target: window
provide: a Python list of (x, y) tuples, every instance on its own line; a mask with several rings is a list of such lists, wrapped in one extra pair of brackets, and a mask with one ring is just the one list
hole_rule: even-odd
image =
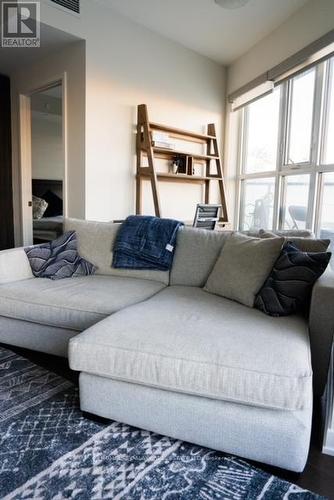
[(240, 165), (238, 178), (240, 198), (239, 209), (239, 230), (270, 229), (308, 229), (313, 231), (319, 236), (330, 239), (334, 250), (334, 62), (332, 58), (276, 86), (274, 91), (247, 105), (237, 112), (241, 113), (240, 144)]
[(243, 203), (241, 213), (241, 230), (253, 230), (262, 228), (271, 227), (273, 222), (273, 208), (275, 188), (275, 178), (261, 178), (257, 179), (243, 180), (242, 186), (243, 196), (242, 194)]
[(326, 113), (326, 128), (324, 142), (324, 164), (334, 164), (334, 139), (333, 141), (334, 133), (334, 61), (332, 61), (329, 70), (329, 77), (327, 98)]
[(312, 134), (312, 130), (315, 82), (315, 68), (295, 77), (289, 82), (290, 104), (288, 147), (288, 151), (287, 164), (298, 164), (306, 162), (310, 162)]
[(245, 151), (243, 168), (246, 173), (263, 172), (270, 171), (275, 169), (277, 158), (277, 146), (279, 115), (279, 103), (280, 89), (277, 89), (274, 93), (264, 97), (247, 106), (245, 121)]
[(310, 181), (310, 175), (291, 175), (284, 178), (284, 200), (282, 206), (283, 216), (282, 225), (283, 229), (294, 229), (292, 230), (307, 229), (308, 209)]
[[(334, 253), (334, 172), (323, 174), (322, 179), (322, 200), (320, 210), (320, 237), (331, 240), (330, 250)], [(331, 262), (334, 269), (334, 258)]]

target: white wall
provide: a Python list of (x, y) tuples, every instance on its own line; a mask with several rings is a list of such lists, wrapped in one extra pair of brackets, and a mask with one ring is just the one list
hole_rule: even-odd
[(48, 57), (16, 71), (10, 75), (11, 81), (12, 116), (13, 168), (14, 212), (15, 238), (17, 246), (22, 242), (21, 225), (22, 221), (21, 204), (21, 192), (22, 178), (20, 170), (19, 101), (20, 95), (25, 95), (65, 75), (66, 92), (67, 120), (66, 124), (68, 143), (65, 153), (65, 157), (67, 165), (67, 191), (68, 195), (67, 214), (72, 217), (84, 218), (85, 214), (85, 87), (85, 42), (74, 42), (57, 52), (48, 55)]
[(279, 27), (253, 47), (245, 54), (234, 62), (228, 69), (228, 92), (232, 92), (303, 48), (334, 28), (334, 0), (311, 0)]
[(32, 112), (32, 128), (31, 132), (32, 152), (32, 179), (64, 180), (64, 163), (63, 152), (62, 129), (62, 117), (58, 115), (44, 115), (38, 112)]
[[(152, 121), (157, 121), (178, 127), (188, 128), (197, 131), (204, 131), (206, 123), (215, 122), (221, 138), (223, 133), (225, 82), (225, 70), (219, 65), (126, 19), (113, 11), (91, 1), (83, 1), (81, 19), (66, 14), (46, 4), (42, 5), (42, 21), (86, 39), (86, 218), (100, 220), (118, 219), (134, 212), (135, 188), (135, 130), (137, 105), (143, 103), (148, 104)], [(193, 217), (195, 204), (198, 200), (198, 187), (194, 187), (191, 194), (183, 186), (163, 185), (163, 216)], [(145, 206), (147, 212), (153, 209), (150, 204)]]

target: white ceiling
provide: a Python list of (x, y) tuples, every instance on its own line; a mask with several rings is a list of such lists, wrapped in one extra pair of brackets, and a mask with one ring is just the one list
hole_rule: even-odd
[(154, 31), (222, 64), (229, 64), (246, 52), (259, 41), (281, 24), (296, 11), (304, 5), (309, 0), (250, 0), (247, 5), (239, 9), (230, 10), (221, 8), (211, 0), (97, 0), (105, 5), (114, 9), (132, 20), (149, 28)]

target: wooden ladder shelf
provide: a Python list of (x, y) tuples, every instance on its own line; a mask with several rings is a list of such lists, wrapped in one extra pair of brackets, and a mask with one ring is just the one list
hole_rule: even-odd
[[(207, 127), (207, 134), (202, 134), (183, 130), (155, 123), (149, 121), (147, 106), (144, 104), (138, 106), (137, 137), (136, 145), (137, 155), (136, 198), (136, 214), (142, 214), (142, 184), (143, 180), (150, 180), (152, 189), (153, 198), (155, 213), (156, 217), (161, 217), (161, 207), (158, 183), (161, 181), (195, 183), (200, 183), (204, 184), (204, 203), (210, 203), (210, 183), (214, 181), (218, 182), (222, 211), (220, 222), (224, 223), (228, 222), (225, 187), (218, 141), (216, 135), (215, 125), (210, 123)], [(168, 133), (170, 137), (172, 137), (186, 141), (199, 143), (206, 146), (206, 153), (202, 154), (192, 153), (174, 149), (168, 149), (159, 147), (155, 147), (153, 142), (152, 131), (159, 131)], [(181, 173), (157, 172), (155, 159), (160, 158), (171, 160), (176, 157), (181, 158), (185, 158), (187, 167), (185, 173)], [(205, 164), (204, 175), (193, 175), (193, 169), (192, 167), (194, 162), (198, 163), (200, 162)], [(211, 174), (211, 163), (213, 160), (216, 165), (216, 174)], [(145, 157), (148, 166), (142, 166)]]

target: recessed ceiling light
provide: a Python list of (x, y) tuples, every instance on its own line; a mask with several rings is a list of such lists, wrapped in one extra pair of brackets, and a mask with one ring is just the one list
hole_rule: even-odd
[(250, 0), (215, 0), (215, 3), (224, 8), (229, 9), (235, 9), (240, 8), (246, 5), (249, 1)]

